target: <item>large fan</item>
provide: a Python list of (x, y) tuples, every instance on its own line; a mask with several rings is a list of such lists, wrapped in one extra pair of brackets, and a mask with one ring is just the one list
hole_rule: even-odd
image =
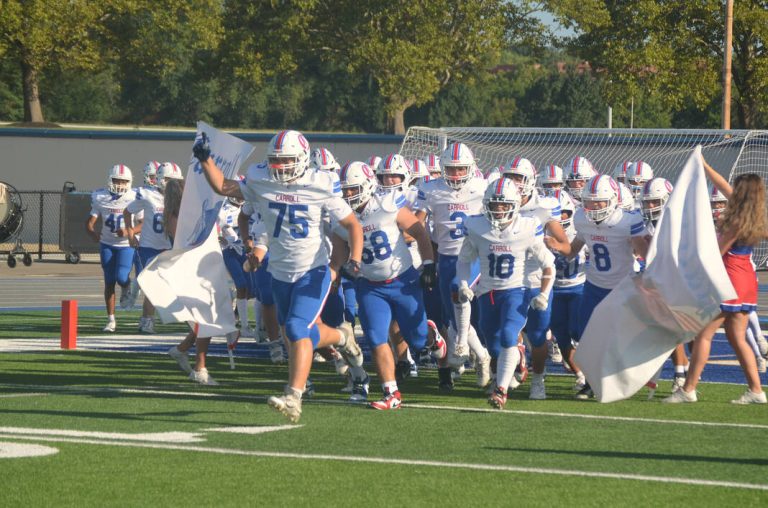
[(12, 268), (16, 266), (16, 260), (15, 255), (21, 254), (23, 262), (26, 266), (32, 265), (32, 257), (23, 247), (21, 242), (20, 235), (23, 230), (24, 216), (23, 214), (24, 210), (20, 194), (14, 187), (4, 182), (0, 182), (0, 243), (6, 243), (15, 242), (15, 246), (12, 250), (8, 252), (7, 265)]

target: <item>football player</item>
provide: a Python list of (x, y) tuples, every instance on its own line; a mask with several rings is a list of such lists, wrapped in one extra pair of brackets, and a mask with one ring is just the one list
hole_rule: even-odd
[[(514, 181), (502, 176), (485, 190), (483, 202), (484, 215), (468, 217), (465, 221), (466, 233), (459, 255), (456, 271), (460, 300), (467, 301), (473, 297), (473, 291), (468, 287), (472, 277), (472, 263), (479, 259), (481, 267), (480, 279), (474, 292), (479, 299), (480, 325), (492, 356), (497, 358), (496, 386), (489, 399), (489, 404), (500, 410), (506, 405), (507, 390), (521, 361), (521, 353), (518, 347), (518, 336), (528, 318), (528, 306), (541, 310), (548, 306), (548, 299), (554, 276), (554, 257), (543, 242), (544, 229), (538, 218), (522, 216), (518, 212), (522, 201)], [(533, 260), (541, 271), (539, 278), (541, 285), (535, 295), (525, 283), (526, 273), (532, 265), (527, 259)]]
[[(152, 178), (148, 178), (148, 168), (145, 168), (145, 186), (136, 191), (136, 199), (128, 205), (123, 213), (129, 244), (136, 249), (142, 269), (160, 253), (171, 248), (171, 242), (164, 229), (164, 198), (163, 193), (168, 179), (184, 179), (179, 166), (172, 162), (164, 162), (151, 174)], [(139, 332), (151, 334), (155, 333), (154, 326), (154, 307), (148, 298), (144, 298), (142, 313), (139, 323)], [(133, 216), (140, 213), (147, 221), (147, 228), (141, 227), (141, 233), (138, 238), (134, 226)], [(151, 169), (152, 162), (146, 165)]]
[(340, 186), (331, 173), (309, 169), (309, 144), (301, 132), (285, 130), (275, 135), (267, 147), (267, 162), (250, 165), (244, 182), (226, 179), (211, 157), (207, 135), (203, 135), (192, 148), (210, 185), (216, 193), (252, 202), (260, 214), (265, 226), (264, 243), (271, 252), (269, 270), (273, 277), (273, 295), (276, 302), (279, 322), (283, 326), (290, 344), (289, 363), (289, 380), (283, 395), (269, 397), (268, 404), (295, 423), (300, 419), (302, 397), (312, 363), (313, 348), (337, 344), (352, 368), (362, 369), (363, 357), (349, 322), (336, 329), (315, 322), (321, 313), (333, 276), (328, 266), (329, 254), (324, 238), (323, 212), (348, 232), (350, 255), (344, 269), (356, 276), (360, 269), (363, 244), (362, 228), (348, 204), (342, 199)]
[[(89, 217), (86, 223), (86, 232), (99, 244), (101, 265), (104, 273), (104, 295), (108, 317), (108, 322), (102, 331), (111, 332), (116, 331), (115, 308), (115, 285), (119, 284), (121, 288), (120, 306), (125, 309), (133, 305), (130, 286), (130, 276), (135, 250), (131, 247), (125, 226), (123, 213), (128, 205), (136, 199), (136, 192), (131, 188), (132, 176), (131, 169), (121, 163), (109, 168), (108, 174), (107, 187), (94, 191), (91, 196), (91, 208)], [(102, 221), (101, 232), (95, 232), (95, 226), (99, 217)]]
[[(573, 259), (586, 244), (590, 253), (590, 260), (585, 269), (586, 279), (579, 314), (578, 336), (582, 338), (585, 329), (595, 307), (632, 271), (635, 253), (641, 257), (646, 257), (648, 247), (647, 232), (641, 215), (636, 212), (626, 212), (618, 207), (618, 185), (609, 175), (597, 175), (588, 180), (582, 190), (582, 198), (583, 208), (578, 208), (574, 215), (575, 237), (571, 242), (569, 251), (562, 253)], [(588, 381), (575, 397), (583, 400), (594, 396)]]
[(581, 205), (581, 192), (587, 180), (591, 178), (597, 174), (591, 162), (587, 159), (581, 156), (577, 156), (570, 160), (565, 169), (566, 173), (565, 178), (566, 189), (576, 205)]
[[(446, 345), (433, 323), (427, 322), (421, 287), (433, 285), (436, 278), (432, 248), (424, 226), (406, 206), (405, 196), (395, 193), (375, 194), (374, 172), (364, 162), (346, 163), (340, 172), (340, 181), (344, 199), (355, 212), (363, 228), (364, 240), (361, 269), (356, 282), (359, 317), (364, 334), (370, 342), (377, 371), (382, 384), (383, 398), (379, 401), (371, 403), (371, 407), (380, 410), (398, 409), (402, 401), (395, 375), (394, 357), (388, 343), (390, 322), (394, 319), (398, 322), (400, 332), (409, 346), (417, 353), (428, 346), (437, 360), (446, 356)], [(331, 267), (336, 270), (349, 254), (346, 229), (336, 227)], [(414, 266), (403, 233), (407, 233), (418, 245), (424, 266), (421, 276)]]
[[(442, 318), (448, 325), (449, 355), (453, 353), (461, 364), (469, 355), (469, 349), (476, 355), (477, 384), (484, 388), (490, 381), (490, 356), (480, 340), (474, 327), (470, 326), (471, 310), (470, 301), (458, 301), (458, 287), (454, 282), (458, 257), (466, 232), (464, 221), (470, 216), (483, 213), (483, 197), (487, 184), (484, 179), (475, 177), (473, 169), (476, 161), (469, 147), (462, 143), (452, 143), (444, 150), (440, 158), (443, 178), (428, 181), (419, 190), (415, 208), (419, 219), (424, 223), (430, 213), (433, 222), (434, 230), (432, 238), (437, 244), (439, 289), (442, 303)], [(451, 391), (453, 387), (451, 368), (445, 361), (438, 369), (439, 383), (443, 391)], [(470, 281), (470, 287), (479, 275), (479, 265), (475, 263), (473, 277)], [(467, 337), (460, 336), (462, 330), (467, 330)]]

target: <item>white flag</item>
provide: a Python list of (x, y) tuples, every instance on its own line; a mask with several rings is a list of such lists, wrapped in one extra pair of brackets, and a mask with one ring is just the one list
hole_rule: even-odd
[[(194, 326), (198, 337), (222, 336), (237, 329), (228, 282), (229, 278), (220, 248), (215, 227), (220, 208), (225, 198), (215, 193), (207, 182), (197, 159), (191, 157), (188, 168), (173, 249), (160, 254), (142, 271), (138, 279), (140, 286), (155, 307), (158, 315), (164, 323), (187, 321)], [(240, 166), (252, 153), (253, 147), (248, 143), (199, 121), (196, 139), (204, 132), (208, 135), (212, 152), (211, 156), (227, 178), (234, 179)]]
[(720, 312), (719, 303), (737, 297), (725, 270), (719, 251), (699, 146), (693, 151), (680, 175), (659, 222), (648, 253), (646, 271), (640, 276), (628, 276), (595, 308), (576, 352), (575, 360), (581, 367), (599, 402), (610, 402), (631, 397), (651, 379), (678, 344), (692, 340), (699, 331)]

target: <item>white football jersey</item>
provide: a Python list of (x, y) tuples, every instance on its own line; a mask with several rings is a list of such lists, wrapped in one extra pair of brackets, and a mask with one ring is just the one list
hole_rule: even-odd
[[(358, 217), (363, 229), (364, 241), (361, 268), (361, 276), (372, 281), (381, 281), (395, 278), (413, 266), (411, 254), (397, 223), (397, 216), (400, 208), (408, 206), (402, 193), (391, 193), (377, 194), (372, 197)], [(343, 227), (337, 226), (333, 231), (343, 239), (348, 241), (348, 233)]]
[(617, 208), (615, 212), (600, 224), (595, 224), (586, 218), (583, 208), (578, 208), (574, 215), (573, 223), (577, 232), (576, 238), (584, 241), (590, 252), (590, 260), (585, 269), (587, 281), (603, 289), (614, 289), (626, 275), (632, 273), (634, 260), (631, 237), (644, 237), (647, 233), (641, 214), (634, 212), (626, 212)]
[(240, 212), (241, 207), (234, 204), (227, 200), (225, 200), (219, 211), (218, 222), (219, 235), (222, 240), (221, 244), (223, 248), (231, 248), (242, 245), (242, 240), (239, 234), (239, 229), (237, 220)]
[[(128, 236), (118, 237), (116, 231), (125, 227), (123, 213), (127, 206), (136, 199), (136, 192), (133, 188), (129, 190), (121, 196), (117, 196), (113, 194), (106, 189), (98, 189), (91, 194), (91, 208), (90, 215), (96, 217), (100, 217), (102, 221), (102, 225), (100, 235), (100, 242), (107, 245), (118, 247), (129, 247)], [(143, 219), (141, 215), (137, 214), (133, 219), (137, 220)]]
[(136, 217), (144, 217), (141, 233), (139, 239), (139, 243), (140, 247), (144, 247), (161, 250), (169, 250), (172, 246), (169, 237), (165, 234), (163, 217), (164, 217), (164, 195), (155, 188), (147, 187), (143, 187), (136, 190), (136, 199), (126, 207), (127, 211), (134, 215), (134, 224), (138, 223)]
[(459, 254), (463, 240), (466, 234), (464, 222), (469, 216), (481, 214), (484, 210), (482, 201), (487, 184), (483, 178), (472, 178), (459, 190), (453, 190), (442, 178), (424, 183), (418, 191), (418, 197), (414, 207), (418, 210), (424, 210), (431, 214), (434, 225), (432, 239), (438, 246), (438, 254), (455, 256)]
[[(520, 208), (519, 214), (524, 217), (536, 217), (544, 227), (551, 221), (560, 221), (561, 215), (561, 210), (558, 198), (542, 196), (534, 189), (528, 202)], [(526, 274), (525, 287), (537, 288), (541, 286), (541, 270), (536, 259), (526, 259)]]
[(517, 216), (510, 225), (502, 230), (493, 228), (485, 215), (475, 215), (467, 218), (465, 223), (467, 231), (459, 256), (460, 261), (471, 263), (479, 257), (480, 263), (480, 278), (474, 293), (481, 295), (490, 291), (523, 287), (529, 265), (526, 260), (535, 260), (537, 269), (554, 265), (554, 256), (546, 247), (543, 241), (543, 227), (537, 218)]
[(264, 223), (266, 241), (270, 251), (269, 271), (276, 279), (286, 282), (294, 282), (310, 269), (329, 264), (329, 254), (323, 229), (323, 210), (328, 211), (331, 221), (339, 221), (353, 212), (342, 198), (338, 178), (334, 179), (331, 172), (309, 169), (298, 179), (289, 183), (278, 182), (272, 179), (265, 162), (249, 166), (245, 180), (239, 184), (245, 199), (253, 203)]
[[(574, 258), (569, 260), (566, 257), (559, 254), (555, 254), (555, 259), (556, 275), (553, 287), (562, 289), (574, 287), (584, 284), (586, 278), (585, 269), (587, 248), (585, 245)], [(568, 241), (572, 241), (576, 235), (576, 231), (572, 224), (571, 226), (565, 230)]]

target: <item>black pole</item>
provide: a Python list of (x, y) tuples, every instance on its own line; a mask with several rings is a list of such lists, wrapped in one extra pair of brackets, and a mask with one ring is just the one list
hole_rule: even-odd
[(39, 197), (39, 236), (38, 257), (38, 261), (42, 260), (43, 242), (43, 224), (44, 216), (43, 212), (44, 202), (44, 196), (41, 190)]

